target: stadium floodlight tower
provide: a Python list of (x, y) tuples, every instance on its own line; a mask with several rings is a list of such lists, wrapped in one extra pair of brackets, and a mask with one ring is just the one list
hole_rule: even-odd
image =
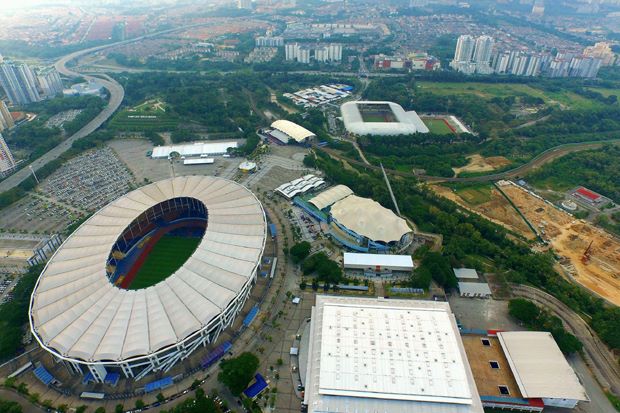
[[(222, 331), (231, 325), (243, 306), (255, 281), (265, 245), (267, 224), (263, 206), (250, 190), (234, 182), (220, 178), (201, 176), (171, 178), (142, 187), (119, 198), (101, 209), (78, 228), (63, 244), (49, 261), (38, 279), (31, 297), (29, 315), (32, 334), (43, 348), (78, 374), (91, 374), (94, 381), (103, 382), (110, 369), (136, 381), (154, 371), (166, 372), (201, 346), (215, 342)], [(160, 238), (170, 234), (188, 234), (197, 238), (197, 247), (188, 253), (189, 258), (176, 269), (153, 280), (153, 273), (147, 274), (153, 282), (144, 288), (132, 289), (131, 284), (143, 273), (139, 266), (146, 259), (155, 259), (149, 255)]]

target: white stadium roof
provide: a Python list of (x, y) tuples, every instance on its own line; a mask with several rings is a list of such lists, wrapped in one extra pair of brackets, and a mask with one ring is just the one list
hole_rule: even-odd
[(392, 242), (401, 240), (402, 236), (412, 231), (407, 224), (405, 220), (399, 217), (390, 210), (382, 206), (377, 202), (371, 199), (359, 197), (355, 195), (350, 195), (345, 198), (338, 201), (331, 206), (331, 216), (339, 223), (358, 234), (366, 237), (374, 241)]
[(526, 398), (539, 398), (580, 400), (585, 401), (590, 400), (572, 368), (568, 363), (552, 336), (549, 332), (516, 331), (514, 332), (498, 332), (497, 335), (522, 395)]
[(413, 261), (411, 255), (399, 255), (377, 254), (351, 253), (344, 251), (343, 258), (344, 267), (358, 268), (362, 267), (363, 268), (380, 266), (381, 267), (406, 270), (413, 270)]
[(235, 141), (228, 141), (224, 142), (199, 142), (186, 144), (163, 146), (157, 146), (153, 148), (151, 158), (168, 158), (172, 152), (177, 152), (182, 156), (218, 155), (227, 153), (227, 148), (237, 148), (239, 144)]
[[(252, 279), (262, 255), (266, 237), (266, 221), (262, 205), (249, 190), (234, 182), (219, 178), (200, 176), (190, 176), (165, 180), (148, 185), (124, 195), (97, 212), (68, 237), (48, 263), (38, 280), (31, 298), (30, 317), (32, 331), (42, 346), (61, 358), (79, 361), (123, 360), (149, 355), (181, 342), (209, 325), (237, 298), (240, 292)], [(107, 277), (106, 262), (116, 241), (127, 227), (147, 209), (175, 197), (190, 197), (202, 202), (208, 211), (208, 224), (202, 240), (194, 253), (176, 272), (154, 286), (138, 290), (125, 290), (114, 286)]]
[(482, 413), (483, 409), (459, 334), (455, 319), (447, 303), (424, 301), (324, 296), (319, 295), (312, 310), (308, 364), (305, 385), (305, 401), (309, 412), (456, 413)]
[[(407, 135), (418, 133), (428, 133), (429, 129), (414, 110), (405, 112), (401, 106), (393, 102), (381, 101), (350, 101), (341, 105), (341, 114), (346, 129), (350, 132), (359, 135), (375, 135), (384, 136)], [(397, 122), (364, 122), (362, 115), (359, 110), (358, 105), (367, 104), (388, 105), (397, 119)]]
[(348, 196), (353, 194), (353, 191), (348, 187), (344, 185), (336, 185), (322, 192), (308, 201), (318, 209), (321, 210)]
[(285, 134), (290, 138), (294, 140), (299, 143), (304, 141), (309, 138), (316, 136), (314, 133), (297, 124), (287, 120), (277, 120), (272, 123), (271, 127)]

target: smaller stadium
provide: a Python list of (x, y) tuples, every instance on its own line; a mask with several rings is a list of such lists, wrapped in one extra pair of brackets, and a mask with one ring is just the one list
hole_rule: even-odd
[(303, 127), (293, 122), (286, 120), (276, 120), (271, 124), (271, 128), (263, 131), (264, 136), (270, 141), (278, 145), (295, 144), (305, 144), (317, 136), (314, 133)]
[(344, 185), (336, 185), (321, 192), (314, 196), (296, 196), (292, 201), (311, 216), (319, 221), (323, 232), (340, 244), (353, 251), (360, 252), (394, 252), (401, 251), (410, 245), (413, 232), (406, 221), (374, 200), (357, 196), (350, 188)]
[(408, 135), (418, 133), (428, 133), (429, 129), (415, 111), (406, 111), (399, 105), (393, 102), (381, 101), (354, 101), (344, 103), (341, 107), (342, 118), (346, 129), (350, 133), (357, 135), (372, 135), (385, 136)]

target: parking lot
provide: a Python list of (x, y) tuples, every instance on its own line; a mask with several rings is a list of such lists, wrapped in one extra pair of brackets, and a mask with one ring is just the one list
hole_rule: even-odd
[(128, 192), (134, 185), (134, 179), (130, 172), (109, 147), (87, 152), (69, 161), (41, 184), (38, 189), (43, 195), (54, 201), (81, 211), (94, 212), (120, 196)]
[(32, 193), (30, 193), (21, 200), (2, 210), (2, 214), (0, 214), (0, 230), (5, 232), (37, 234), (41, 233), (46, 234), (51, 234), (61, 232), (69, 225), (83, 215), (49, 199), (44, 198)]
[(82, 109), (71, 109), (73, 110), (64, 111), (56, 114), (51, 117), (45, 122), (45, 126), (50, 128), (55, 127), (62, 128), (64, 123), (73, 121), (82, 111)]

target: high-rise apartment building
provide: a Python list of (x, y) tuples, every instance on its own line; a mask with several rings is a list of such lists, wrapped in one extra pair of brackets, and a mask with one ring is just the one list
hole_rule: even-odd
[(342, 60), (342, 44), (322, 44), (313, 46), (296, 43), (290, 43), (285, 45), (285, 59), (288, 61), (295, 61), (306, 64), (310, 63), (312, 57), (315, 61), (323, 62), (337, 62)]
[(598, 42), (593, 46), (589, 46), (584, 49), (583, 56), (588, 57), (597, 58), (601, 60), (601, 66), (609, 66), (613, 65), (616, 61), (616, 55), (612, 50), (610, 44), (606, 42)]
[(11, 114), (6, 105), (4, 101), (0, 100), (0, 131), (11, 128), (14, 126), (14, 121)]
[(62, 94), (64, 87), (61, 79), (59, 74), (54, 67), (49, 67), (43, 69), (38, 72), (37, 76), (37, 80), (41, 91), (44, 96), (48, 98), (51, 98), (56, 96)]
[(258, 47), (279, 47), (284, 46), (284, 38), (280, 36), (260, 36), (255, 38), (255, 45)]
[(494, 41), (492, 37), (484, 35), (477, 38), (475, 43), (475, 47), (473, 57), (473, 61), (477, 64), (489, 65), (490, 63), (493, 49)]
[(36, 76), (27, 64), (16, 64), (10, 61), (5, 61), (0, 66), (0, 85), (2, 86), (11, 102), (16, 105), (22, 105), (34, 102), (37, 102), (41, 100), (37, 87)]
[(4, 176), (12, 170), (13, 170), (16, 164), (8, 146), (0, 133), (0, 175)]
[(472, 36), (468, 35), (461, 35), (458, 39), (454, 57), (453, 62), (471, 62), (473, 55), (475, 47), (475, 40)]

